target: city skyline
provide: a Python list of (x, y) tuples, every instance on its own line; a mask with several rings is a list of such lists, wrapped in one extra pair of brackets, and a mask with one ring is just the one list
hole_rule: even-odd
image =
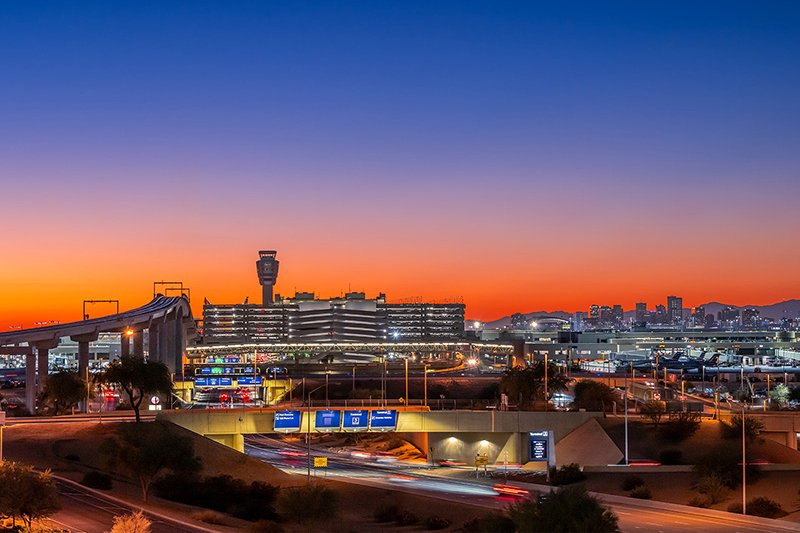
[(413, 4), (332, 6), (311, 2), (302, 9), (264, 4), (228, 6), (200, 2), (119, 8), (94, 4), (6, 5), (0, 44), (7, 79), (0, 90), (4, 127), (0, 129), (4, 209), (0, 213), (5, 257), (0, 295), (0, 324), (77, 319), (83, 298), (115, 298), (134, 306), (148, 299), (154, 279), (182, 279), (197, 301), (235, 302), (259, 294), (250, 270), (252, 251), (268, 244), (292, 264), (276, 291), (311, 290), (328, 297), (349, 289), (386, 293), (391, 298), (463, 299), (470, 317), (488, 321), (526, 308), (581, 310), (596, 302), (660, 301), (666, 294), (681, 294), (687, 307), (715, 300), (738, 305), (768, 304), (800, 296), (795, 267), (800, 251), (791, 244), (798, 217), (792, 201), (800, 190), (796, 128), (800, 7), (791, 3), (710, 3), (694, 6), (665, 3), (564, 6), (459, 4), (417, 10)]

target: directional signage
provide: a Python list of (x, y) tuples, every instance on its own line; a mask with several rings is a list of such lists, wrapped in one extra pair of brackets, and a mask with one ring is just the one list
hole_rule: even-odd
[(529, 433), (529, 461), (548, 461), (549, 441), (549, 435), (547, 431), (541, 431), (539, 432), (533, 432)]
[(315, 420), (315, 425), (316, 431), (325, 432), (339, 431), (341, 424), (341, 411), (335, 410), (321, 410), (316, 411)]
[(395, 429), (397, 424), (397, 410), (373, 410), (370, 414), (370, 429), (377, 431), (391, 431)]
[(367, 410), (345, 410), (343, 413), (343, 420), (342, 427), (343, 431), (363, 431), (367, 430), (369, 413)]
[(215, 387), (219, 386), (224, 387), (232, 387), (232, 378), (195, 378), (194, 382), (195, 386), (200, 387)]
[(239, 386), (258, 385), (262, 385), (262, 377), (259, 376), (255, 377), (237, 377), (237, 385)]
[(286, 433), (295, 432), (300, 430), (302, 416), (300, 411), (276, 411), (274, 415), (274, 430), (277, 432)]

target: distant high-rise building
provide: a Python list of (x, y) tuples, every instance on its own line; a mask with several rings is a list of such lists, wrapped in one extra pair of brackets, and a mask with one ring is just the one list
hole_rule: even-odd
[(578, 312), (574, 313), (573, 320), (572, 329), (575, 331), (583, 331), (584, 327), (584, 322), (587, 317), (587, 312)]
[(706, 318), (705, 306), (698, 306), (694, 309), (693, 320), (693, 324), (700, 327), (705, 326)]
[(612, 320), (615, 327), (621, 327), (624, 321), (624, 311), (621, 305), (615, 304), (611, 311)]
[(740, 312), (736, 307), (727, 306), (718, 312), (718, 318), (719, 322), (721, 322), (723, 326), (734, 326), (738, 324), (739, 320)]
[(667, 311), (666, 307), (662, 305), (657, 305), (654, 318), (654, 323), (659, 324), (665, 324), (669, 323)]
[(681, 324), (683, 321), (683, 311), (682, 298), (675, 296), (667, 296), (667, 314), (668, 322), (672, 324)]
[(742, 325), (748, 327), (752, 327), (757, 326), (760, 316), (760, 312), (757, 308), (749, 307), (742, 310), (741, 315), (741, 319)]
[(595, 304), (593, 304), (592, 306), (591, 304), (589, 311), (588, 318), (596, 319), (600, 318), (600, 306)]
[(635, 322), (642, 323), (646, 322), (647, 318), (647, 304), (644, 302), (639, 302), (635, 304)]

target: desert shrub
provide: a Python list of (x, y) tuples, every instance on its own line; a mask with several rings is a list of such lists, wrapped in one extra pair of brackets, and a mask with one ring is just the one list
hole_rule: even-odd
[(400, 509), (397, 505), (393, 504), (387, 504), (389, 505), (384, 505), (375, 510), (374, 514), (374, 518), (376, 522), (382, 523), (391, 522), (395, 521), (400, 511)]
[(714, 474), (710, 474), (700, 478), (696, 483), (695, 487), (698, 492), (706, 496), (710, 504), (715, 504), (724, 500), (729, 490), (729, 488), (719, 475)]
[(641, 499), (652, 499), (652, 493), (646, 486), (640, 486), (633, 489), (630, 493), (630, 497)]
[(610, 533), (619, 531), (617, 516), (596, 498), (588, 493), (583, 485), (576, 485), (549, 492), (545, 497), (534, 500), (524, 500), (510, 505), (507, 512), (519, 531), (523, 531), (527, 533), (550, 532), (556, 531), (565, 533), (578, 532), (603, 532)]
[(692, 436), (699, 428), (700, 422), (698, 413), (681, 412), (675, 415), (666, 423), (661, 425), (659, 429), (659, 434), (662, 439), (671, 442), (680, 442)]
[(72, 453), (65, 455), (65, 459), (71, 461), (75, 462), (79, 462), (81, 461), (80, 457), (76, 454)]
[(150, 520), (141, 513), (143, 512), (139, 511), (134, 513), (114, 517), (114, 524), (109, 533), (150, 533), (152, 524)]
[(622, 490), (629, 491), (644, 485), (645, 483), (643, 479), (639, 476), (635, 475), (628, 475), (623, 481), (621, 485)]
[(251, 525), (249, 529), (249, 533), (283, 533), (284, 529), (282, 525), (273, 521), (269, 520), (259, 520)]
[(553, 485), (565, 485), (579, 482), (585, 480), (586, 476), (582, 471), (580, 467), (577, 463), (572, 463), (570, 464), (561, 466), (559, 469), (552, 468), (550, 472), (550, 480)]
[(331, 518), (338, 514), (338, 497), (334, 491), (320, 484), (311, 484), (303, 486), (288, 488), (281, 491), (277, 504), (279, 514), (290, 520), (302, 523)]
[[(744, 427), (745, 438), (748, 443), (751, 443), (757, 439), (765, 425), (759, 420), (751, 416), (745, 418)], [(742, 417), (738, 415), (731, 418), (730, 423), (723, 423), (723, 434), (725, 438), (734, 439), (741, 439), (742, 435)]]
[[(787, 515), (788, 513), (784, 511), (779, 503), (766, 497), (757, 497), (747, 502), (747, 515), (769, 518), (779, 518)], [(742, 514), (742, 507), (741, 503), (734, 503), (728, 506), (728, 511)]]
[(90, 471), (84, 475), (80, 483), (85, 486), (96, 489), (103, 490), (112, 490), (112, 478), (107, 474), (95, 471)]
[(191, 514), (191, 518), (205, 523), (217, 525), (223, 525), (225, 521), (224, 516), (217, 512), (210, 510), (203, 510)]
[(473, 519), (465, 523), (462, 529), (465, 533), (515, 533), (517, 528), (513, 520), (501, 513), (497, 512), (492, 512), (483, 517)]
[(677, 449), (668, 449), (662, 450), (659, 454), (659, 460), (661, 464), (666, 465), (676, 465), (681, 464), (682, 458), (682, 451)]
[(450, 520), (442, 517), (436, 516), (429, 516), (425, 522), (425, 526), (427, 530), (439, 530), (444, 529), (450, 526), (451, 524)]
[(249, 484), (239, 479), (226, 475), (202, 478), (192, 475), (173, 474), (157, 480), (154, 485), (157, 496), (170, 500), (230, 514), (239, 518), (252, 521), (263, 519), (274, 519), (276, 515), (273, 506), (277, 493), (277, 488), (265, 483), (255, 481)]
[(707, 498), (696, 496), (689, 500), (688, 505), (693, 507), (706, 508), (710, 508), (711, 503)]
[(405, 526), (414, 525), (419, 523), (419, 517), (415, 514), (410, 511), (406, 510), (400, 510), (397, 515), (395, 519), (395, 523), (399, 526)]
[(655, 400), (650, 400), (639, 406), (639, 411), (642, 416), (648, 419), (653, 423), (656, 424), (660, 423), (661, 419), (666, 412), (666, 402)]
[[(713, 475), (718, 477), (721, 482), (727, 487), (731, 489), (735, 488), (741, 481), (741, 452), (737, 446), (727, 446), (723, 445), (716, 448), (699, 460), (692, 469), (695, 474), (700, 478)], [(747, 479), (751, 483), (760, 477), (760, 469), (755, 465), (748, 464), (746, 468)]]

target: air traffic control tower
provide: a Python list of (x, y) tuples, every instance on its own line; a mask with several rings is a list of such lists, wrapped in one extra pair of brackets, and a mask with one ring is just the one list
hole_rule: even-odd
[(256, 266), (259, 282), (262, 286), (262, 304), (264, 307), (273, 305), (273, 288), (277, 280), (279, 267), (279, 262), (276, 258), (277, 251), (273, 250), (263, 250), (259, 252), (259, 259), (256, 263)]

